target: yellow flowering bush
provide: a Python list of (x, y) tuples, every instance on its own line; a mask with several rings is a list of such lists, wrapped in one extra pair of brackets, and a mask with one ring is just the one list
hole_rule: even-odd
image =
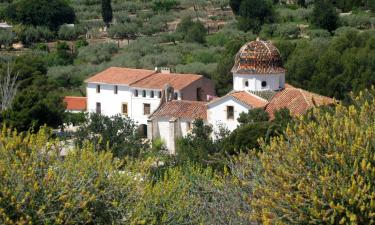
[(338, 105), (334, 111), (329, 113), (322, 110), (316, 109), (306, 118), (298, 118), (296, 124), (287, 129), (285, 136), (273, 139), (269, 145), (262, 142), (259, 157), (248, 156), (248, 169), (255, 164), (259, 166), (252, 168), (252, 176), (251, 181), (253, 188), (251, 203), (253, 210), (250, 214), (251, 218), (263, 224), (375, 224), (375, 104), (374, 89), (364, 92), (354, 99), (351, 106)]
[(51, 138), (48, 131), (45, 127), (35, 134), (20, 134), (3, 127), (0, 137), (0, 224), (101, 224), (122, 223), (131, 217), (129, 209), (136, 202), (137, 192), (133, 191), (137, 184), (128, 174), (119, 172), (119, 168), (123, 167), (122, 162), (113, 158), (109, 152), (94, 152), (88, 144), (78, 151), (72, 151), (66, 155), (64, 159), (59, 155), (62, 149), (60, 142)]

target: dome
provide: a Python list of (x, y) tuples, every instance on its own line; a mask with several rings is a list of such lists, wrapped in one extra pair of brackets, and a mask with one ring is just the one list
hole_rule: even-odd
[(235, 58), (235, 64), (232, 70), (232, 73), (243, 74), (278, 74), (285, 73), (285, 69), (283, 68), (282, 61), (279, 50), (273, 45), (268, 41), (256, 40), (258, 41), (253, 41), (246, 44), (240, 49)]

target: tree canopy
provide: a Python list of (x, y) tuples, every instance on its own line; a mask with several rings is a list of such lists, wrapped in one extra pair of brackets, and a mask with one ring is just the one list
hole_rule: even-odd
[(35, 0), (31, 1), (27, 0), (19, 0), (12, 3), (5, 9), (4, 16), (8, 19), (16, 23), (21, 23), (27, 25), (42, 26), (46, 26), (51, 29), (55, 30), (61, 25), (65, 23), (75, 23), (75, 14), (73, 8), (68, 5), (67, 1), (61, 0)]

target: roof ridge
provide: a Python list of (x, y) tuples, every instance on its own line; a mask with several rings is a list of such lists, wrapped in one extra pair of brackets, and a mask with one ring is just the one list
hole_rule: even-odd
[(144, 77), (133, 82), (128, 84), (129, 87), (136, 83), (141, 81), (152, 76), (153, 75), (157, 74), (157, 73), (155, 70), (154, 72)]

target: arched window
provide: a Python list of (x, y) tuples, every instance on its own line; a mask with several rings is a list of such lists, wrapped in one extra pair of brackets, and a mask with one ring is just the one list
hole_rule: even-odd
[(245, 86), (248, 87), (249, 86), (249, 82), (247, 81), (245, 81)]
[(138, 90), (135, 90), (134, 92), (134, 96), (137, 97), (138, 97)]
[(150, 97), (153, 98), (154, 98), (154, 91), (151, 91), (150, 93)]
[(145, 97), (146, 97), (146, 91), (144, 89), (142, 92), (142, 96)]
[(261, 85), (262, 87), (263, 88), (267, 86), (267, 82), (266, 81), (262, 81)]

